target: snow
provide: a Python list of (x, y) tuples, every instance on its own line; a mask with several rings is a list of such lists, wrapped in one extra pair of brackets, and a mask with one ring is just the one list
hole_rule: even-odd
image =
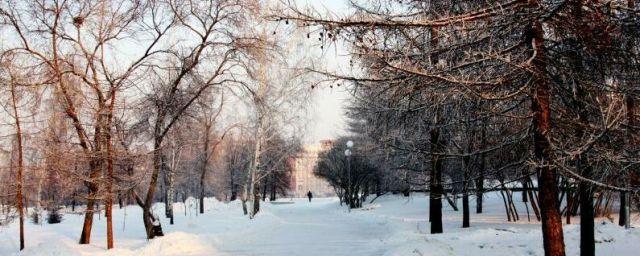
[[(253, 221), (244, 216), (239, 202), (223, 203), (210, 198), (205, 201), (205, 214), (198, 215), (194, 199), (189, 200), (186, 206), (181, 203), (174, 204), (176, 225), (169, 225), (169, 220), (164, 218), (164, 204), (156, 204), (153, 211), (160, 216), (165, 236), (147, 241), (141, 219), (140, 207), (134, 206), (114, 210), (115, 249), (106, 251), (105, 217), (95, 216), (91, 245), (77, 245), (82, 223), (82, 214), (65, 213), (63, 223), (34, 225), (28, 220), (26, 227), (26, 249), (19, 254), (17, 236), (18, 227), (16, 222), (7, 227), (0, 227), (0, 255), (181, 255), (414, 255), (543, 255), (540, 223), (532, 216), (532, 221), (527, 221), (524, 205), (516, 201), (520, 217), (519, 222), (507, 222), (500, 195), (496, 193), (488, 193), (485, 199), (485, 214), (475, 214), (475, 200), (471, 200), (471, 228), (461, 229), (461, 211), (455, 212), (448, 204), (444, 202), (444, 234), (429, 235), (428, 212), (428, 198), (423, 194), (413, 194), (410, 198), (392, 195), (380, 197), (376, 201), (350, 213), (334, 198), (316, 198), (310, 203), (305, 199), (282, 199), (273, 204), (261, 203), (261, 211)], [(596, 255), (635, 255), (640, 249), (640, 230), (634, 228), (626, 230), (605, 218), (596, 221)], [(579, 224), (565, 225), (565, 240), (568, 255), (579, 255)], [(634, 215), (634, 224), (638, 225), (638, 217)], [(580, 219), (574, 218), (571, 223), (578, 223)], [(516, 200), (520, 197), (514, 194)]]

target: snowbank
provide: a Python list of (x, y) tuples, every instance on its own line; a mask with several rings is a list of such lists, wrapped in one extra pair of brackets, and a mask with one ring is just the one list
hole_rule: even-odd
[[(134, 256), (179, 255), (274, 255), (336, 256), (381, 255), (392, 256), (417, 255), (543, 255), (540, 222), (527, 220), (526, 213), (517, 192), (514, 199), (520, 214), (520, 222), (507, 222), (501, 197), (498, 193), (486, 193), (483, 215), (471, 213), (471, 228), (461, 228), (461, 211), (454, 211), (448, 204), (444, 203), (444, 234), (429, 235), (428, 208), (428, 197), (423, 194), (414, 194), (410, 197), (389, 195), (378, 198), (374, 204), (366, 204), (362, 209), (349, 212), (334, 198), (314, 199), (311, 203), (306, 199), (283, 199), (281, 204), (262, 203), (260, 212), (253, 221), (243, 214), (240, 201), (226, 203), (211, 199), (205, 199), (205, 214), (198, 213), (196, 199), (190, 199), (185, 203), (174, 203), (175, 225), (169, 225), (168, 219), (164, 218), (164, 204), (156, 204), (153, 209), (160, 218), (166, 236), (147, 241), (141, 219), (142, 212), (139, 207), (133, 206), (114, 210), (115, 249), (106, 251), (105, 219), (95, 214), (91, 245), (78, 245), (77, 240), (81, 230), (83, 214), (66, 213), (63, 223), (35, 225), (28, 221), (26, 227), (26, 250), (18, 254), (17, 222), (7, 227), (0, 227), (0, 255), (113, 255)], [(626, 230), (603, 218), (596, 223), (596, 255), (635, 255), (640, 249), (640, 229)], [(571, 225), (564, 225), (567, 255), (579, 255), (579, 224), (579, 218), (574, 218)], [(470, 200), (470, 208), (475, 209), (475, 200)], [(634, 224), (638, 225), (638, 217), (634, 217)]]

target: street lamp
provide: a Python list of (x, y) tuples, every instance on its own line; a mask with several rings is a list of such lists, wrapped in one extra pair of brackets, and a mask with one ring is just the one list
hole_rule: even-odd
[(347, 158), (347, 169), (348, 183), (347, 192), (348, 198), (347, 196), (348, 202), (348, 210), (350, 213), (351, 209), (351, 200), (352, 202), (350, 190), (351, 188), (351, 174), (350, 176), (351, 168), (351, 157), (352, 153), (351, 149), (354, 145), (353, 141), (349, 140), (346, 144), (347, 148), (344, 153)]

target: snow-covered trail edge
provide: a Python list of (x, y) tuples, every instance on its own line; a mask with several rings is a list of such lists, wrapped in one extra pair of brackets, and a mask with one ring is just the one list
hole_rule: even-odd
[[(47, 224), (37, 225), (30, 223), (26, 226), (27, 249), (19, 254), (17, 248), (17, 223), (0, 228), (0, 255), (213, 255), (434, 255), (543, 255), (539, 222), (527, 220), (523, 205), (518, 205), (521, 221), (508, 223), (504, 215), (501, 198), (496, 194), (487, 194), (484, 214), (471, 214), (472, 228), (461, 229), (461, 212), (455, 212), (445, 204), (445, 233), (437, 235), (428, 234), (428, 198), (422, 194), (415, 194), (409, 198), (398, 196), (383, 196), (373, 204), (349, 213), (333, 198), (315, 199), (310, 203), (304, 199), (280, 199), (285, 202), (291, 200), (293, 204), (262, 204), (262, 210), (255, 220), (249, 220), (243, 214), (239, 202), (222, 203), (210, 198), (205, 202), (206, 213), (197, 216), (194, 201), (188, 201), (186, 209), (183, 203), (174, 204), (176, 225), (169, 225), (166, 219), (161, 219), (166, 236), (149, 241), (145, 240), (139, 207), (132, 206), (114, 211), (116, 249), (107, 252), (105, 238), (105, 218), (96, 216), (91, 245), (77, 245), (77, 239), (81, 228), (82, 216), (78, 214), (65, 214), (63, 223), (52, 225)], [(640, 229), (625, 230), (605, 219), (600, 219), (596, 226), (597, 255), (635, 255), (640, 249)], [(568, 255), (579, 255), (579, 224), (565, 225), (565, 240)], [(164, 204), (156, 204), (154, 210), (159, 216), (164, 214)], [(571, 223), (577, 223), (579, 219), (573, 219)]]

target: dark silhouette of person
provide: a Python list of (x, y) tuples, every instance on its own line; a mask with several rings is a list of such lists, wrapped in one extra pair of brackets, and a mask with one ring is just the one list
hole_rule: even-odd
[(307, 196), (309, 200), (309, 202), (311, 202), (313, 195), (311, 191), (310, 190), (307, 194)]

